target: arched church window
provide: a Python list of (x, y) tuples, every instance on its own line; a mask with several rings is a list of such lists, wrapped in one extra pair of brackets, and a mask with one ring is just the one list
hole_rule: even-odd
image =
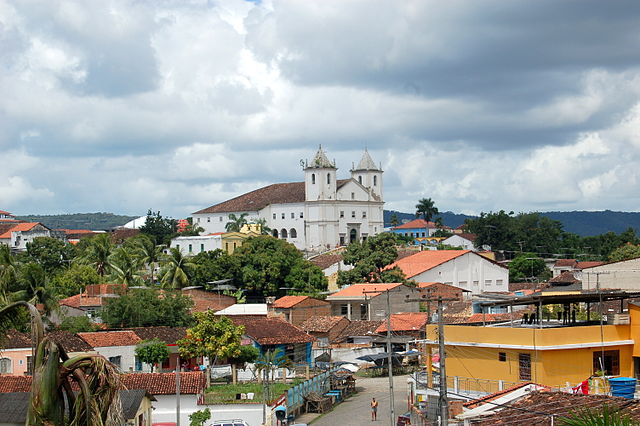
[(362, 176), (358, 176), (358, 180), (361, 185), (362, 183)]
[(288, 234), (287, 230), (283, 228), (280, 233), (280, 237), (283, 239), (284, 239), (288, 238)]
[(330, 184), (331, 182), (331, 174), (329, 173), (327, 173), (327, 184)]
[(295, 228), (291, 228), (289, 234), (290, 238), (297, 238), (297, 232)]
[(278, 238), (278, 230), (276, 229), (275, 228), (272, 232), (273, 237)]
[(377, 184), (377, 176), (373, 176), (373, 185), (376, 186)]
[(316, 174), (312, 173), (311, 178), (311, 183), (314, 184), (315, 184), (315, 175)]

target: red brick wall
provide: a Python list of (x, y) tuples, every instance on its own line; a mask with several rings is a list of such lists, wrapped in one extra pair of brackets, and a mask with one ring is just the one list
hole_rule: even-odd
[(288, 309), (277, 309), (277, 312), (281, 312), (285, 313), (285, 318), (298, 327), (308, 318), (312, 316), (324, 316), (331, 315), (330, 303), (322, 300), (310, 298), (297, 304), (293, 307)]

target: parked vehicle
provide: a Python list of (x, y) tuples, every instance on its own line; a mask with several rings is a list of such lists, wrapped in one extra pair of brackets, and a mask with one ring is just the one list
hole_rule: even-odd
[(410, 426), (411, 424), (411, 414), (412, 413), (408, 412), (406, 413), (398, 416), (397, 421), (397, 426)]
[(241, 419), (233, 419), (229, 420), (214, 420), (211, 426), (250, 426), (246, 422)]

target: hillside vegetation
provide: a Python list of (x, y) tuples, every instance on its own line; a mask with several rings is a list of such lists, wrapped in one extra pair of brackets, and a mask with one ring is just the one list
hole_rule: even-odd
[(132, 216), (118, 215), (111, 213), (99, 212), (97, 213), (79, 213), (59, 215), (35, 215), (17, 216), (18, 219), (33, 222), (39, 222), (51, 229), (77, 229), (100, 230), (105, 230), (124, 225), (131, 220), (138, 216)]

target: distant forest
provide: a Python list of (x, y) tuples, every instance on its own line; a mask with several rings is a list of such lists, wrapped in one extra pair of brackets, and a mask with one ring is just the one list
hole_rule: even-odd
[[(580, 236), (593, 236), (603, 234), (609, 232), (622, 233), (630, 227), (640, 234), (640, 212), (618, 212), (607, 210), (604, 211), (540, 212), (541, 215), (562, 223), (564, 231), (576, 234)], [(455, 228), (464, 223), (464, 220), (468, 218), (475, 218), (475, 216), (471, 216), (449, 212), (445, 212), (438, 215), (442, 218), (444, 224), (450, 227)], [(400, 222), (412, 220), (416, 218), (415, 214), (384, 210), (384, 221), (386, 227), (391, 226), (390, 221), (392, 216), (395, 212)]]
[(16, 216), (17, 219), (33, 222), (39, 222), (51, 229), (84, 229), (100, 231), (101, 230), (107, 230), (115, 227), (124, 225), (131, 220), (137, 218), (137, 216), (116, 215), (112, 213), (97, 212), (99, 213), (81, 213), (58, 215), (36, 215)]

